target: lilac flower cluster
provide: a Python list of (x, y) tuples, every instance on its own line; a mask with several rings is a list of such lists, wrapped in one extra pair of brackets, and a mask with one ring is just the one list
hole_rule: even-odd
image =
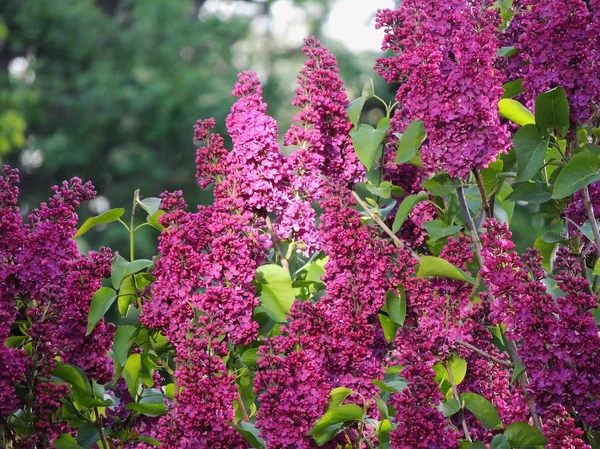
[[(67, 426), (56, 421), (53, 416), (61, 406), (60, 400), (70, 392), (66, 384), (55, 384), (49, 380), (57, 359), (80, 367), (89, 378), (105, 384), (112, 378), (112, 361), (108, 356), (115, 326), (100, 321), (91, 334), (86, 337), (87, 319), (92, 295), (101, 285), (101, 280), (110, 273), (112, 253), (102, 248), (98, 253), (92, 252), (87, 256), (81, 254), (72, 238), (76, 233), (77, 217), (75, 210), (82, 201), (94, 198), (95, 192), (92, 185), (75, 178), (52, 189), (54, 194), (47, 203), (43, 203), (29, 215), (27, 224), (23, 225), (17, 206), (18, 180), (17, 171), (4, 167), (1, 180), (0, 211), (2, 231), (0, 241), (0, 275), (3, 287), (0, 292), (2, 321), (0, 339), (3, 343), (10, 334), (11, 325), (15, 317), (30, 322), (24, 344), (31, 343), (31, 354), (27, 359), (23, 349), (1, 347), (2, 361), (7, 374), (2, 376), (2, 406), (0, 410), (4, 418), (19, 408), (27, 408), (35, 432), (26, 443), (32, 447), (38, 444), (50, 444)], [(24, 387), (37, 398), (31, 405), (14, 396), (16, 386)]]
[(377, 60), (376, 70), (388, 82), (401, 82), (396, 97), (399, 105), (389, 132), (402, 132), (412, 120), (423, 120), (428, 139), (422, 150), (422, 159), (425, 166), (435, 169), (441, 168), (454, 177), (465, 177), (474, 168), (485, 168), (500, 154), (508, 151), (510, 144), (507, 128), (500, 124), (497, 104), (503, 93), (502, 80), (493, 67), (498, 45), (495, 33), (499, 18), (496, 12), (490, 9), (493, 2), (486, 0), (471, 1), (455, 0), (441, 4), (428, 0), (407, 0), (396, 10), (378, 10), (375, 27), (384, 29), (385, 33), (382, 49), (394, 51), (397, 55)]
[(484, 264), (482, 275), (495, 299), (491, 316), (494, 321), (504, 323), (507, 327), (506, 336), (515, 341), (523, 340), (519, 347), (519, 355), (527, 369), (530, 382), (529, 388), (535, 399), (539, 412), (543, 414), (554, 405), (560, 405), (570, 412), (575, 411), (584, 422), (593, 427), (597, 427), (600, 409), (599, 394), (600, 379), (597, 370), (600, 362), (597, 350), (600, 345), (599, 337), (590, 310), (597, 306), (595, 296), (586, 292), (590, 284), (581, 277), (578, 266), (565, 248), (560, 251), (557, 266), (559, 272), (556, 276), (557, 284), (567, 294), (555, 301), (546, 291), (543, 281), (545, 276), (540, 257), (534, 249), (525, 254), (522, 261), (513, 250), (515, 245), (510, 241), (511, 234), (506, 226), (491, 220), (486, 223), (487, 232), (482, 236)]
[(567, 93), (570, 107), (570, 118), (574, 123), (585, 124), (595, 112), (600, 101), (600, 55), (599, 48), (600, 30), (597, 19), (599, 14), (600, 5), (582, 0), (521, 0), (514, 3), (521, 15), (517, 19), (521, 32), (515, 45), (520, 54), (520, 58), (528, 62), (524, 70), (524, 80), (525, 96), (532, 104), (537, 95), (557, 86), (563, 87)]

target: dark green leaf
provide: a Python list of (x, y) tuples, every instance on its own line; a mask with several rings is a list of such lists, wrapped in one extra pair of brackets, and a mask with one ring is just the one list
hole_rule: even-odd
[(515, 448), (520, 448), (538, 446), (545, 446), (547, 442), (541, 431), (530, 425), (524, 422), (516, 422), (511, 424), (505, 429), (504, 434), (511, 446)]
[(358, 125), (361, 113), (367, 98), (361, 96), (350, 103), (347, 109), (347, 113), (350, 120), (354, 125), (355, 127)]
[(564, 243), (568, 241), (569, 239), (559, 233), (552, 231), (548, 231), (542, 235), (542, 240), (547, 243)]
[(558, 175), (554, 187), (552, 198), (557, 199), (561, 199), (569, 196), (584, 187), (596, 181), (600, 180), (600, 174), (597, 173), (600, 166), (600, 161), (597, 156), (592, 153), (586, 151), (575, 155), (561, 171)]
[(117, 296), (117, 292), (109, 287), (102, 287), (94, 293), (90, 306), (88, 318), (88, 325), (86, 335), (90, 334), (100, 320), (112, 305)]
[(397, 147), (395, 164), (407, 162), (413, 158), (426, 137), (426, 132), (422, 121), (415, 120), (410, 123), (400, 138)]
[(552, 244), (544, 242), (541, 236), (536, 239), (534, 243), (534, 247), (540, 250), (540, 254), (542, 257), (542, 264), (546, 270), (551, 271), (551, 263), (553, 254), (557, 245), (556, 243), (552, 243)]
[(449, 262), (441, 258), (432, 256), (422, 256), (419, 261), (416, 275), (423, 278), (432, 277), (441, 277), (454, 279), (473, 283), (474, 279), (469, 275), (458, 268)]
[(540, 204), (548, 202), (551, 199), (552, 193), (547, 185), (543, 183), (526, 181), (517, 185), (515, 189), (506, 199), (513, 202), (520, 201), (525, 201), (534, 204)]
[(518, 130), (513, 139), (513, 143), (517, 159), (517, 182), (527, 181), (533, 178), (544, 164), (549, 141), (549, 137), (543, 137), (536, 125), (530, 124), (524, 126)]
[(457, 186), (454, 180), (447, 175), (448, 174), (442, 173), (444, 174), (437, 175), (426, 181), (422, 182), (422, 187), (429, 191), (432, 195), (437, 196), (444, 196), (456, 190)]
[(235, 423), (230, 423), (254, 449), (263, 449), (266, 447), (266, 443), (259, 435), (259, 431), (254, 424), (246, 421), (241, 421), (239, 424)]
[(129, 263), (126, 259), (125, 259), (118, 253), (112, 263), (111, 270), (111, 283), (114, 289), (118, 290), (122, 281), (125, 276), (125, 272)]
[(378, 316), (384, 332), (384, 335), (388, 343), (391, 343), (395, 338), (397, 332), (400, 326), (394, 322), (391, 318), (383, 314), (379, 314)]
[(503, 98), (507, 98), (509, 99), (514, 97), (526, 91), (522, 88), (523, 79), (518, 79), (513, 81), (505, 83), (503, 86), (504, 91)]
[(73, 238), (77, 238), (83, 235), (91, 229), (96, 226), (102, 224), (107, 224), (116, 221), (124, 214), (125, 210), (122, 208), (118, 208), (109, 210), (97, 216), (88, 218), (84, 223), (78, 230)]
[(433, 220), (422, 224), (429, 236), (429, 243), (431, 244), (441, 239), (455, 234), (462, 229), (462, 226), (454, 225), (447, 225), (444, 221), (440, 220)]
[(360, 124), (349, 132), (352, 139), (356, 153), (359, 159), (368, 170), (370, 170), (374, 163), (380, 146), (387, 133), (389, 127), (390, 121), (386, 116), (379, 121), (377, 128), (364, 124)]
[(522, 126), (535, 123), (535, 117), (527, 108), (517, 101), (508, 98), (504, 98), (499, 101), (499, 114), (503, 117)]
[(406, 297), (405, 292), (403, 287), (400, 287), (400, 295), (396, 294), (395, 292), (391, 291), (386, 292), (386, 299), (385, 303), (387, 312), (389, 316), (393, 321), (401, 326), (403, 326), (406, 316)]
[(495, 435), (491, 442), (490, 449), (510, 449), (511, 447), (508, 441), (504, 435)]
[(366, 186), (367, 190), (375, 195), (380, 197), (386, 199), (390, 197), (393, 186), (391, 182), (387, 181), (383, 181), (378, 187), (369, 183)]
[(495, 408), (492, 403), (482, 396), (474, 393), (464, 393), (459, 395), (464, 407), (470, 411), (477, 418), (484, 428), (489, 429), (502, 429), (502, 424), (500, 418)]
[(95, 425), (91, 423), (86, 423), (78, 429), (77, 439), (77, 443), (85, 449), (88, 449), (99, 440), (99, 434), (97, 429)]
[(86, 375), (80, 368), (67, 364), (60, 363), (56, 363), (52, 373), (53, 376), (61, 379), (73, 387), (78, 389), (84, 392), (92, 392), (91, 387)]
[(506, 47), (501, 47), (497, 52), (497, 56), (508, 58), (516, 54), (517, 54), (517, 49), (513, 46), (508, 46)]
[(121, 315), (126, 316), (128, 311), (129, 306), (137, 300), (138, 294), (135, 284), (133, 276), (129, 276), (124, 278), (122, 282), (119, 290), (118, 301), (118, 308)]
[(418, 203), (429, 199), (429, 196), (426, 192), (422, 191), (416, 194), (406, 196), (402, 201), (396, 213), (393, 224), (392, 229), (392, 233), (397, 233), (415, 205)]
[(406, 388), (408, 384), (406, 380), (393, 380), (385, 382), (380, 380), (376, 379), (372, 381), (374, 385), (378, 386), (382, 391), (394, 393), (399, 392)]
[(548, 136), (556, 130), (563, 138), (567, 134), (569, 127), (569, 106), (566, 94), (562, 87), (557, 87), (538, 96), (535, 103), (535, 121), (544, 136)]

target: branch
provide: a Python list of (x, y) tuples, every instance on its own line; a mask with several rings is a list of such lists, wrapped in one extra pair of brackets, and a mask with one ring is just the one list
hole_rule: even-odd
[(412, 257), (416, 258), (418, 260), (420, 259), (419, 255), (405, 245), (392, 231), (381, 219), (377, 214), (373, 214), (369, 207), (360, 197), (356, 192), (352, 191), (352, 195), (357, 202), (363, 209), (372, 221), (378, 224), (393, 241), (400, 247), (409, 251)]
[(472, 169), (476, 182), (477, 186), (479, 190), (485, 215), (490, 218), (494, 217), (493, 216), (492, 210), (486, 196), (485, 189), (482, 180), (478, 171), (476, 168)]
[(510, 368), (514, 368), (514, 363), (500, 359), (474, 346), (469, 343), (459, 340), (455, 340), (455, 343), (466, 348), (471, 350), (476, 353), (499, 364)]
[(243, 421), (247, 422), (251, 422), (244, 405), (238, 388), (236, 401), (238, 405), (238, 407), (242, 416)]
[[(452, 388), (454, 398), (460, 403), (461, 403), (460, 397), (458, 392), (457, 387), (453, 378), (453, 375), (448, 362), (446, 361), (445, 365), (449, 378)], [(469, 432), (464, 415), (464, 412), (461, 406), (460, 415), (461, 421), (465, 437), (466, 437), (467, 441), (472, 442), (472, 439)]]
[[(484, 261), (482, 255), (482, 246), (472, 218), (466, 203), (466, 198), (462, 186), (457, 187), (457, 194), (464, 219), (474, 245), (476, 255), (480, 265), (481, 270), (484, 266)], [(535, 403), (528, 391), (529, 380), (526, 371), (519, 377), (518, 381), (521, 386), (528, 407), (535, 425), (538, 430), (542, 431), (542, 423), (536, 411)], [(518, 359), (518, 351), (515, 343), (506, 339), (507, 343), (507, 348), (509, 356), (513, 363)], [(495, 301), (493, 293), (487, 288), (491, 301)]]
[(267, 226), (269, 232), (273, 241), (276, 254), (280, 261), (282, 267), (289, 273), (290, 273), (288, 260), (284, 257), (279, 244), (279, 240), (276, 235), (273, 228), (272, 223), (268, 214), (265, 219)]

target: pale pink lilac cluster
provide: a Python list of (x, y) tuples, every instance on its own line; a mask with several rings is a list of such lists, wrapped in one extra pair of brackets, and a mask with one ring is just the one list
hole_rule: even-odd
[(486, 167), (500, 154), (508, 152), (511, 143), (506, 126), (499, 124), (498, 103), (503, 93), (501, 77), (493, 67), (499, 45), (496, 33), (499, 17), (496, 11), (490, 8), (494, 2), (486, 0), (469, 1), (457, 0), (441, 3), (428, 0), (406, 0), (395, 10), (378, 10), (375, 27), (384, 29), (385, 33), (382, 49), (394, 51), (395, 55), (388, 58), (379, 58), (375, 69), (388, 82), (400, 82), (396, 98), (399, 103), (390, 129), (391, 133), (402, 132), (412, 120), (423, 120), (428, 138), (422, 149), (422, 160), (425, 166), (434, 169), (442, 168), (452, 177), (466, 177), (472, 169)]

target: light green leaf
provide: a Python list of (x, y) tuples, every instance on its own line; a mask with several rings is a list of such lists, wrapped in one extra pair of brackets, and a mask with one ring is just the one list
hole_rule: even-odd
[(442, 401), (439, 406), (439, 408), (445, 417), (449, 417), (457, 413), (461, 408), (459, 401), (453, 398)]
[(404, 288), (401, 285), (400, 290), (400, 295), (396, 294), (395, 292), (391, 291), (386, 292), (385, 299), (386, 299), (385, 304), (387, 312), (392, 321), (396, 323), (401, 326), (403, 326), (405, 321), (406, 315), (406, 296)]
[(393, 380), (385, 382), (380, 380), (374, 379), (373, 384), (379, 387), (382, 391), (394, 393), (402, 391), (403, 389), (407, 387), (408, 383), (406, 380), (399, 379), (397, 380)]
[(156, 447), (160, 447), (162, 443), (154, 438), (147, 436), (138, 436), (138, 440), (145, 443), (151, 444), (151, 445)]
[(366, 186), (367, 190), (373, 194), (382, 198), (386, 199), (390, 197), (392, 190), (393, 186), (391, 182), (387, 181), (383, 181), (377, 186), (367, 182)]
[(509, 98), (504, 98), (499, 101), (499, 114), (503, 117), (522, 126), (530, 124), (535, 124), (535, 116), (527, 108), (517, 101)]
[(57, 449), (83, 449), (71, 435), (67, 434), (61, 434), (54, 442), (54, 447)]
[(437, 175), (426, 181), (422, 182), (422, 187), (429, 191), (433, 195), (441, 197), (453, 192), (456, 190), (457, 186), (456, 182), (446, 174), (442, 172), (442, 174)]
[(522, 78), (516, 80), (505, 83), (503, 86), (504, 91), (503, 98), (509, 99), (514, 97), (524, 92), (523, 86), (522, 88), (523, 80)]
[(111, 270), (111, 283), (114, 289), (118, 290), (122, 281), (125, 276), (125, 272), (129, 263), (126, 259), (125, 259), (118, 253), (112, 263)]
[(242, 363), (247, 367), (256, 365), (259, 358), (258, 353), (258, 348), (250, 348), (246, 350), (245, 350), (243, 354), (242, 355)]
[(516, 181), (519, 182), (531, 180), (544, 164), (546, 154), (549, 142), (549, 137), (543, 137), (536, 125), (530, 124), (524, 126), (518, 130), (514, 137), (513, 142), (517, 160), (517, 174)]
[(468, 409), (479, 421), (485, 429), (502, 429), (502, 424), (500, 418), (495, 408), (492, 403), (482, 396), (474, 393), (462, 393), (460, 396), (464, 408)]
[(347, 109), (347, 113), (350, 120), (354, 125), (355, 127), (358, 125), (361, 113), (367, 98), (361, 96), (350, 103)]
[(562, 87), (557, 87), (549, 91), (541, 94), (535, 100), (535, 121), (544, 136), (549, 136), (556, 129), (561, 136), (566, 136), (569, 128), (569, 106), (566, 94)]
[(289, 312), (295, 298), (293, 291), (291, 278), (288, 272), (279, 265), (271, 264), (261, 266), (257, 270), (255, 279), (259, 284), (261, 305), (272, 319), (277, 322), (286, 322), (286, 316)]
[(372, 126), (365, 124), (360, 124), (349, 132), (352, 139), (355, 151), (359, 159), (368, 170), (371, 169), (377, 157), (379, 147), (386, 135), (390, 123), (390, 119), (384, 116), (379, 122), (377, 128), (373, 128)]
[(121, 315), (126, 316), (130, 305), (135, 302), (138, 296), (133, 276), (128, 276), (123, 279), (119, 290), (118, 301), (118, 305), (119, 311)]
[(109, 287), (102, 287), (94, 293), (90, 306), (88, 318), (88, 325), (86, 333), (86, 336), (90, 334), (100, 320), (112, 305), (117, 296), (117, 292)]
[(553, 199), (561, 199), (569, 196), (584, 187), (596, 181), (600, 180), (600, 175), (598, 172), (600, 165), (600, 160), (592, 153), (586, 151), (575, 155), (561, 171), (558, 175), (554, 186)]
[(461, 384), (464, 379), (466, 375), (467, 369), (467, 364), (466, 360), (455, 354), (452, 354), (448, 362), (454, 381), (457, 386)]
[(372, 79), (369, 79), (364, 85), (362, 90), (361, 97), (368, 99), (374, 96), (375, 95), (375, 91), (374, 84)]
[(524, 422), (516, 422), (509, 425), (504, 431), (504, 435), (513, 448), (521, 448), (539, 446), (544, 446), (548, 443), (541, 431)]
[(114, 335), (113, 346), (113, 351), (115, 355), (115, 360), (120, 366), (124, 366), (127, 361), (129, 350), (135, 339), (138, 330), (136, 326), (130, 325), (121, 325), (116, 331)]
[(347, 422), (360, 421), (363, 419), (363, 411), (357, 404), (344, 404), (327, 411), (317, 422), (313, 428), (307, 433), (310, 435), (315, 435), (326, 429), (330, 426)]
[(77, 238), (83, 235), (91, 229), (96, 226), (102, 224), (107, 224), (116, 221), (124, 214), (125, 210), (122, 208), (115, 208), (107, 211), (97, 216), (88, 218), (84, 223), (78, 230), (73, 238)]
[(441, 258), (432, 256), (422, 256), (419, 261), (418, 267), (416, 273), (417, 277), (427, 278), (428, 277), (443, 277), (474, 283), (474, 279), (468, 274), (464, 272), (449, 262)]
[(337, 407), (341, 405), (345, 399), (353, 393), (353, 391), (345, 387), (338, 387), (330, 392), (330, 398), (328, 404), (328, 409), (332, 409)]
[(395, 164), (407, 162), (413, 158), (425, 139), (426, 137), (426, 132), (422, 121), (415, 120), (409, 124), (400, 138), (397, 147)]
[(424, 190), (416, 194), (406, 196), (402, 201), (396, 213), (393, 224), (392, 229), (392, 233), (397, 233), (408, 216), (414, 207), (418, 203), (429, 199), (429, 195)]
[(431, 244), (441, 239), (455, 234), (462, 229), (462, 226), (454, 225), (449, 225), (442, 220), (433, 220), (422, 224), (429, 236), (429, 243)]
[(166, 413), (166, 409), (163, 403), (129, 403), (125, 405), (125, 409), (137, 411), (143, 415), (147, 416), (154, 417), (160, 416)]
[(129, 356), (125, 365), (123, 369), (122, 375), (126, 382), (128, 387), (129, 392), (134, 399), (137, 395), (138, 383), (140, 373), (141, 365), (141, 354), (135, 353)]
[(148, 215), (151, 216), (157, 213), (160, 208), (161, 202), (161, 198), (151, 197), (142, 200), (138, 200), (138, 204), (145, 210)]
[(516, 54), (517, 54), (517, 49), (513, 46), (505, 46), (507, 47), (503, 47), (499, 48), (496, 54), (501, 57), (508, 58)]

